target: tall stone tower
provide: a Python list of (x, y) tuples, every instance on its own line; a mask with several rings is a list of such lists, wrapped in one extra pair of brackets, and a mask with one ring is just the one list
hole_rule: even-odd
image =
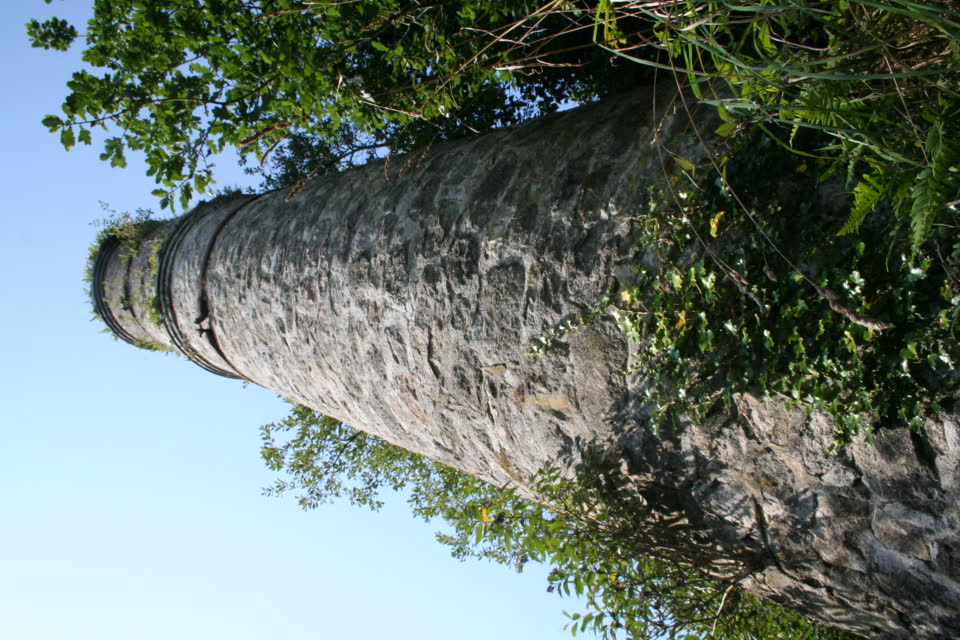
[[(529, 489), (530, 477), (547, 464), (573, 472), (585, 448), (604, 445), (628, 462), (639, 493), (663, 507), (681, 511), (694, 528), (709, 532), (730, 555), (749, 556), (757, 568), (745, 588), (804, 610), (825, 622), (875, 637), (955, 637), (960, 635), (960, 432), (953, 414), (931, 420), (923, 437), (903, 431), (883, 431), (873, 444), (855, 443), (841, 456), (825, 457), (832, 426), (823, 418), (789, 410), (776, 398), (745, 396), (704, 423), (660, 440), (648, 432), (635, 400), (643, 374), (626, 379), (632, 348), (609, 319), (601, 318), (534, 358), (538, 339), (590, 312), (645, 256), (636, 241), (636, 224), (649, 214), (649, 195), (677, 170), (676, 157), (696, 164), (707, 156), (678, 95), (660, 89), (548, 117), (516, 129), (500, 131), (313, 180), (289, 202), (283, 192), (222, 197), (172, 221), (143, 229), (135, 250), (115, 238), (104, 242), (94, 265), (95, 310), (117, 336), (132, 343), (176, 350), (210, 372), (251, 381), (344, 422), (491, 482)], [(709, 108), (694, 113), (693, 121), (709, 121)]]

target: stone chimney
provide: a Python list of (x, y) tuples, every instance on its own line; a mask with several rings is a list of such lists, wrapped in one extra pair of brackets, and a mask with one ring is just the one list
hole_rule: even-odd
[[(832, 624), (873, 637), (952, 638), (960, 636), (960, 517), (957, 464), (960, 459), (960, 431), (953, 413), (930, 421), (923, 436), (898, 429), (880, 432), (874, 443), (855, 442), (841, 456), (826, 456), (833, 426), (825, 418), (786, 408), (782, 400), (745, 395), (701, 424), (661, 439), (649, 432), (635, 398), (644, 381), (642, 371), (628, 378), (633, 349), (609, 318), (601, 317), (536, 355), (542, 339), (591, 313), (633, 270), (645, 251), (637, 243), (637, 223), (650, 214), (649, 197), (679, 170), (675, 158), (700, 163), (707, 155), (674, 91), (641, 92), (532, 122), (313, 180), (292, 200), (284, 192), (220, 197), (177, 219), (142, 229), (137, 241), (105, 240), (95, 263), (93, 286), (97, 313), (117, 336), (134, 344), (178, 351), (208, 371), (253, 382), (350, 425), (499, 485), (511, 484), (530, 494), (530, 478), (544, 466), (557, 466), (572, 475), (586, 448), (602, 446), (625, 461), (641, 495), (682, 512), (692, 529), (707, 533), (733, 557), (749, 557), (758, 568), (744, 586)], [(702, 107), (693, 118), (709, 134), (712, 109)]]

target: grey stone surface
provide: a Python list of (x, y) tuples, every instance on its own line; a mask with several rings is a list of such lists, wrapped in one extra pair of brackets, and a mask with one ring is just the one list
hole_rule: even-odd
[(750, 590), (802, 609), (815, 617), (870, 637), (922, 638), (955, 638), (960, 632), (960, 566), (958, 552), (960, 525), (957, 483), (938, 474), (937, 468), (956, 468), (958, 427), (954, 416), (946, 415), (928, 422), (924, 437), (902, 429), (880, 430), (872, 443), (854, 441), (841, 456), (823, 454), (830, 444), (832, 425), (821, 417), (786, 409), (782, 400), (740, 396), (735, 410), (683, 432), (660, 462), (675, 472), (666, 483), (678, 489), (694, 521), (708, 528), (728, 547), (752, 548), (769, 562), (747, 583)]
[(151, 230), (135, 243), (125, 241), (109, 243), (109, 256), (105, 256), (103, 271), (100, 275), (104, 298), (102, 302), (126, 332), (125, 339), (132, 340), (142, 345), (151, 345), (162, 348), (172, 348), (168, 334), (150, 315), (156, 295), (156, 261), (160, 249), (168, 235), (173, 229), (172, 225), (165, 225)]
[[(558, 465), (572, 474), (586, 447), (603, 446), (625, 459), (639, 491), (676, 510), (730, 554), (757, 567), (746, 588), (870, 637), (952, 638), (960, 635), (957, 474), (960, 437), (954, 415), (931, 420), (923, 437), (900, 430), (882, 431), (873, 444), (855, 442), (843, 456), (826, 456), (833, 426), (821, 417), (788, 410), (780, 399), (741, 396), (735, 406), (668, 438), (654, 438), (634, 400), (644, 383), (642, 371), (625, 379), (632, 348), (607, 318), (567, 337), (543, 357), (528, 356), (538, 338), (591, 310), (617, 277), (645, 256), (636, 243), (636, 224), (648, 215), (648, 189), (675, 171), (673, 153), (695, 163), (705, 156), (673, 92), (661, 90), (545, 118), (518, 129), (501, 131), (313, 181), (289, 203), (281, 191), (251, 199), (226, 198), (203, 206), (164, 249), (171, 276), (168, 316), (188, 344), (181, 347), (215, 368), (222, 368), (366, 431), (490, 481), (528, 489), (530, 477), (545, 465)], [(123, 288), (151, 289), (142, 269), (125, 272), (118, 253), (106, 266), (110, 305), (123, 325), (165, 341), (143, 326), (142, 313), (122, 305)], [(708, 109), (694, 117), (710, 130)]]

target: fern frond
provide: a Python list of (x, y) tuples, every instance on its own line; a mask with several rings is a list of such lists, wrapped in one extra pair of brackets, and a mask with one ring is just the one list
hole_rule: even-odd
[(910, 211), (911, 237), (914, 248), (918, 248), (931, 232), (935, 219), (947, 202), (955, 198), (960, 188), (960, 143), (946, 131), (946, 114), (931, 124), (924, 149), (929, 165), (917, 174), (917, 181), (910, 190), (911, 206)]
[(875, 210), (877, 206), (886, 194), (888, 190), (889, 183), (883, 179), (882, 171), (876, 171), (871, 174), (864, 174), (861, 181), (854, 187), (853, 192), (854, 200), (849, 217), (837, 235), (843, 235), (855, 232), (858, 230), (866, 216)]
[(937, 204), (930, 189), (929, 170), (924, 170), (918, 177), (919, 181), (911, 191), (912, 203), (910, 213), (911, 237), (914, 248), (918, 247), (929, 234), (938, 210)]

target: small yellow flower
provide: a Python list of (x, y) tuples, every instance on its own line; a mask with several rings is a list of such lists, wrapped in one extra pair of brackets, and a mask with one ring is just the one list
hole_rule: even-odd
[(687, 323), (686, 310), (681, 311), (678, 321), (676, 325), (676, 329), (681, 329), (685, 327)]
[(620, 295), (620, 299), (627, 304), (633, 304), (633, 297), (629, 290), (624, 290)]

